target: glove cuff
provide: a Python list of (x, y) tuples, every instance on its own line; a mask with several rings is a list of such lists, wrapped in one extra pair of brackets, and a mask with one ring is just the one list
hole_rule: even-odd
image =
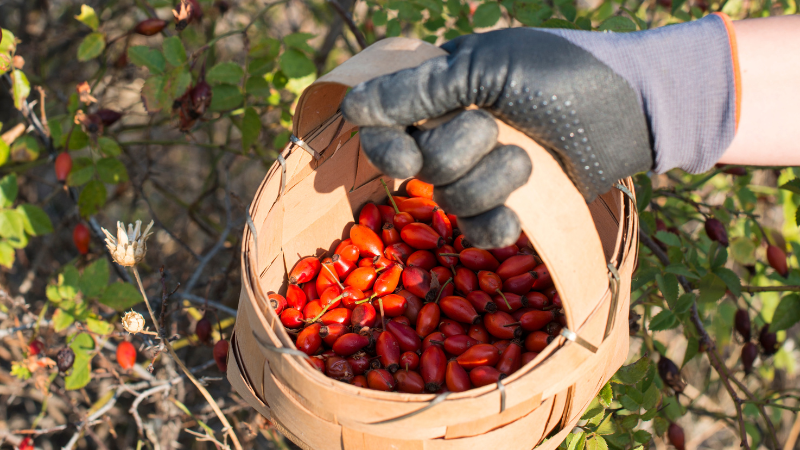
[(700, 20), (646, 31), (627, 33), (599, 33), (573, 30), (549, 29), (543, 30), (560, 36), (588, 51), (622, 77), (637, 91), (639, 100), (648, 122), (655, 157), (654, 170), (661, 173), (676, 167), (694, 173), (706, 172), (715, 164), (733, 140), (739, 116), (740, 80), (735, 35), (729, 18), (723, 14), (712, 14)]

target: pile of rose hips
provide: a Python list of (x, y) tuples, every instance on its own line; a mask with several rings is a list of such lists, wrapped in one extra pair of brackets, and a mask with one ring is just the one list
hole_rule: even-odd
[(356, 224), (330, 257), (307, 257), (300, 260), (290, 272), (286, 295), (269, 294), (270, 302), (299, 349), (309, 355), (311, 365), (333, 379), (377, 390), (413, 393), (453, 391), (458, 392), (494, 383), (509, 375), (534, 358), (559, 334), (565, 322), (561, 309), (561, 301), (548, 272), (523, 233), (515, 244), (504, 248), (485, 250), (471, 247), (458, 230), (455, 216), (447, 214), (432, 200), (433, 186), (412, 178), (406, 185), (407, 197), (389, 196), (391, 206), (369, 203), (362, 208)]

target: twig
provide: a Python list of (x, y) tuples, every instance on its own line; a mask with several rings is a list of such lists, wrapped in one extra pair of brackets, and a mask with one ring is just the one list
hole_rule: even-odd
[(142, 420), (138, 412), (138, 406), (143, 400), (149, 396), (162, 391), (168, 390), (172, 387), (172, 383), (167, 383), (167, 384), (156, 386), (140, 393), (135, 399), (129, 409), (129, 411), (133, 416), (140, 434), (140, 435), (144, 435), (144, 432)]
[(365, 38), (363, 34), (354, 22), (349, 12), (344, 10), (340, 4), (335, 0), (325, 0), (337, 13), (342, 19), (354, 35), (362, 51), (367, 47), (367, 43)]
[(117, 399), (122, 392), (122, 388), (118, 388), (113, 397), (101, 408), (96, 411), (85, 420), (78, 425), (78, 429), (64, 447), (61, 448), (64, 450), (71, 450), (77, 442), (81, 435), (83, 428), (90, 424), (110, 410), (115, 404)]
[(211, 306), (233, 317), (237, 317), (237, 311), (234, 309), (224, 305), (222, 303), (212, 300), (207, 299), (193, 294), (187, 293), (178, 293), (177, 296), (190, 302), (197, 304), (201, 304)]
[(742, 291), (750, 293), (767, 292), (800, 292), (800, 285), (792, 285), (770, 286), (751, 286), (747, 285), (742, 287)]
[[(243, 450), (232, 427), (214, 399), (201, 383), (196, 379), (175, 352), (170, 343), (168, 338), (165, 337), (153, 312), (146, 294), (137, 268), (133, 265), (133, 271), (142, 295), (157, 331), (161, 337), (161, 341), (165, 348), (181, 369), (197, 388), (209, 404), (221, 422), (236, 449)], [(164, 291), (163, 302), (167, 302), (166, 293)], [(162, 278), (165, 276), (162, 270)]]

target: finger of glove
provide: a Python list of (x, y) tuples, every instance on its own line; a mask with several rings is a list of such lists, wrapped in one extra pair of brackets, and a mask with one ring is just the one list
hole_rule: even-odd
[(403, 128), (379, 127), (360, 127), (359, 133), (362, 149), (370, 162), (381, 172), (392, 177), (401, 179), (411, 177), (418, 173), (423, 168), (423, 157), (419, 150), (415, 141)]
[(465, 235), (465, 239), (478, 248), (489, 249), (506, 247), (514, 243), (519, 237), (521, 230), (521, 225), (517, 215), (512, 210), (505, 206), (501, 205), (476, 216), (470, 217), (458, 217), (458, 225), (461, 232)]
[(420, 130), (412, 133), (423, 158), (422, 170), (417, 174), (418, 178), (435, 186), (449, 184), (463, 176), (482, 158), (486, 155), (497, 145), (498, 127), (492, 115), (483, 110), (472, 110), (462, 112), (450, 121), (430, 130)]
[(362, 83), (354, 87), (343, 100), (341, 108), (346, 120), (360, 126), (407, 126), (424, 119), (438, 117), (450, 111), (471, 103), (462, 104), (462, 100), (467, 103), (465, 64), (449, 65), (447, 56), (441, 56), (427, 61), (415, 68), (407, 69)]
[(468, 172), (462, 177), (453, 183), (443, 186), (434, 187), (434, 199), (444, 210), (457, 216), (470, 217), (483, 213), (503, 204), (512, 192), (526, 183), (532, 171), (532, 163), (525, 150), (513, 145), (498, 147), (485, 156)]

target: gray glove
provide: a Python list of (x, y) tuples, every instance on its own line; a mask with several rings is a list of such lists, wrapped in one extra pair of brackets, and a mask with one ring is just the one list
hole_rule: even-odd
[[(498, 146), (494, 115), (529, 136), (553, 154), (588, 202), (609, 189), (616, 180), (654, 167), (651, 132), (654, 121), (645, 112), (662, 103), (642, 92), (638, 77), (659, 79), (659, 74), (648, 77), (638, 65), (636, 74), (622, 78), (632, 58), (630, 52), (620, 56), (623, 62), (610, 61), (614, 69), (593, 54), (614, 48), (615, 43), (600, 32), (561, 36), (554, 32), (534, 29), (516, 28), (460, 37), (442, 46), (450, 55), (429, 60), (418, 67), (387, 75), (356, 86), (345, 98), (341, 109), (348, 120), (360, 126), (361, 146), (372, 163), (385, 174), (400, 178), (415, 176), (434, 185), (434, 198), (444, 210), (458, 216), (459, 227), (473, 245), (485, 248), (508, 246), (516, 240), (520, 231), (519, 219), (503, 203), (513, 191), (526, 183), (533, 169), (526, 153), (516, 146)], [(482, 110), (465, 111), (439, 127), (422, 132), (411, 124), (472, 105), (478, 105)], [(664, 39), (643, 39), (657, 33), (647, 32), (624, 34), (628, 48), (636, 34), (642, 36), (641, 50), (652, 44), (670, 50), (671, 34), (660, 32)], [(684, 102), (676, 115), (680, 120), (697, 121), (691, 105), (714, 105), (708, 99), (698, 98), (697, 89), (686, 89), (694, 94), (693, 103)], [(575, 43), (581, 39), (591, 41), (595, 35), (600, 42), (612, 41), (591, 53)], [(704, 55), (700, 66), (720, 58)], [(719, 25), (705, 19), (694, 24), (706, 21), (705, 29)], [(680, 35), (681, 26), (667, 27)], [(665, 82), (665, 92), (675, 88)], [(723, 24), (721, 38), (727, 42)], [(669, 117), (670, 109), (665, 112), (660, 115)], [(727, 82), (724, 69), (721, 76)]]

